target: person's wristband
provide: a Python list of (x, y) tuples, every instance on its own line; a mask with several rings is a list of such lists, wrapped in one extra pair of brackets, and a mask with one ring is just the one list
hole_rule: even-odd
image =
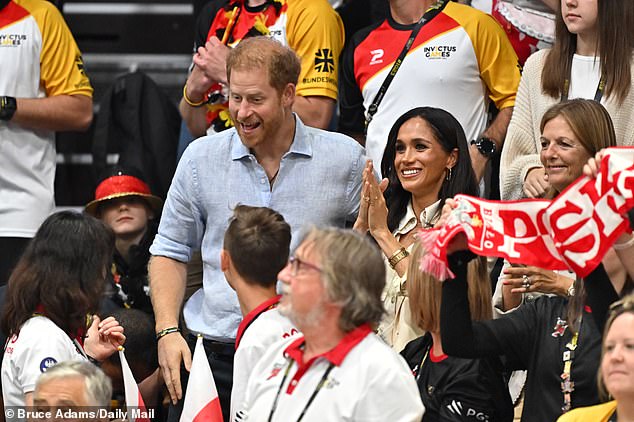
[(7, 121), (11, 120), (17, 109), (17, 101), (15, 97), (5, 96), (0, 96), (0, 120)]
[(629, 240), (623, 243), (614, 243), (612, 247), (613, 247), (614, 250), (623, 250), (631, 247), (634, 246), (634, 236), (632, 236)]
[(156, 333), (156, 337), (157, 341), (161, 339), (163, 337), (169, 334), (176, 332), (180, 332), (180, 328), (178, 327), (170, 327), (159, 331)]
[(93, 364), (98, 367), (101, 367), (101, 362), (99, 361), (93, 357), (89, 355), (86, 355), (87, 358), (89, 362)]
[(200, 107), (206, 103), (206, 99), (204, 97), (201, 101), (197, 102), (194, 102), (189, 99), (187, 95), (187, 84), (185, 84), (183, 88), (183, 98), (184, 100), (189, 106), (194, 107)]
[(408, 256), (409, 256), (409, 252), (403, 247), (402, 247), (396, 251), (388, 258), (388, 262), (391, 268), (394, 269), (399, 262)]

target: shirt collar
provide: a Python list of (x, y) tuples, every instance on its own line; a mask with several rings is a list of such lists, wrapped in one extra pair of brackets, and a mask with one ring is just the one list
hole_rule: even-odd
[[(290, 154), (297, 154), (312, 157), (313, 152), (312, 147), (307, 134), (306, 127), (297, 114), (293, 113), (295, 120), (295, 135), (292, 143), (288, 151), (284, 155), (284, 157)], [(242, 159), (253, 155), (249, 149), (242, 142), (235, 128), (232, 128), (233, 133), (231, 136), (231, 157), (234, 161)]]
[(427, 228), (431, 225), (435, 224), (439, 216), (437, 213), (439, 209), (440, 201), (441, 200), (437, 200), (437, 201), (433, 203), (424, 209), (421, 213), (420, 218), (421, 224), (423, 228)]
[(394, 234), (397, 235), (404, 235), (410, 231), (416, 226), (417, 222), (416, 218), (411, 201), (409, 201), (407, 205), (406, 212), (405, 216), (401, 220)]
[(282, 296), (278, 295), (263, 302), (255, 308), (252, 311), (245, 315), (243, 319), (239, 325), (236, 337), (235, 348), (238, 349), (239, 344), (247, 328), (263, 313), (276, 307), (279, 303), (281, 297)]
[[(409, 232), (416, 227), (417, 221), (411, 201), (410, 201), (407, 206), (406, 212), (399, 225), (395, 231), (394, 235), (403, 235)], [(436, 214), (440, 204), (440, 199), (422, 210), (419, 221), (420, 220), (423, 228), (430, 224), (434, 224), (436, 219)]]
[(335, 365), (340, 366), (349, 352), (369, 334), (373, 331), (369, 324), (364, 324), (350, 332), (332, 349), (322, 354), (315, 357), (308, 362), (304, 363), (303, 360), (305, 340), (303, 336), (294, 341), (285, 349), (284, 354), (296, 361), (299, 367), (309, 365), (318, 358), (322, 357)]

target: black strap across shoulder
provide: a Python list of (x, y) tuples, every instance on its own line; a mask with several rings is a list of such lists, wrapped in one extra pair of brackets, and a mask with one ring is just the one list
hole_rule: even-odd
[(367, 133), (367, 128), (377, 111), (379, 105), (383, 99), (388, 88), (395, 76), (405, 57), (423, 26), (430, 21), (444, 9), (449, 0), (440, 0), (427, 10), (416, 24), (402, 50), (398, 57), (393, 64), (389, 72), (378, 91), (367, 111), (365, 128)]

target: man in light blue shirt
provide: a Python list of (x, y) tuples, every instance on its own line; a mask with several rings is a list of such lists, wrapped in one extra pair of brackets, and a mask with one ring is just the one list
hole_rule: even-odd
[(342, 227), (354, 221), (358, 210), (365, 156), (363, 148), (349, 137), (305, 126), (292, 110), (300, 64), (295, 52), (274, 41), (261, 36), (243, 41), (231, 51), (227, 60), (230, 94), (229, 109), (236, 128), (194, 141), (185, 152), (180, 161), (166, 200), (158, 233), (150, 250), (153, 256), (149, 268), (151, 293), (156, 320), (159, 360), (173, 403), (182, 398), (180, 374), (181, 362), (189, 369), (192, 354), (184, 338), (177, 332), (179, 312), (185, 289), (186, 264), (196, 249), (201, 248), (203, 263), (203, 287), (188, 300), (184, 309), (185, 323), (191, 332), (204, 334), (206, 350), (215, 356), (210, 360), (225, 415), (229, 416), (233, 343), (241, 315), (236, 295), (225, 281), (219, 259), (225, 231), (236, 204), (269, 207), (281, 213), (292, 228), (293, 235), (306, 225)]

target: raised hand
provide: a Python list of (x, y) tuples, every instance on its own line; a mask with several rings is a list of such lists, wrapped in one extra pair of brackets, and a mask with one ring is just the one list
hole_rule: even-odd
[(87, 355), (100, 362), (106, 359), (116, 351), (118, 347), (124, 344), (126, 338), (123, 333), (124, 329), (115, 318), (109, 317), (101, 321), (97, 315), (93, 315), (91, 324), (85, 337), (84, 346)]
[(217, 37), (213, 36), (206, 42), (205, 46), (199, 47), (193, 58), (194, 64), (202, 70), (206, 76), (206, 77), (215, 82), (223, 83), (227, 84), (226, 61), (230, 48), (224, 45)]
[(367, 186), (369, 198), (368, 203), (368, 226), (371, 234), (376, 240), (378, 236), (391, 235), (387, 223), (388, 210), (384, 196), (384, 192), (388, 184), (388, 179), (383, 179), (379, 184), (372, 174), (371, 176), (367, 178), (365, 187)]
[(353, 229), (358, 232), (364, 234), (369, 230), (368, 223), (368, 211), (370, 199), (370, 186), (367, 182), (368, 176), (374, 178), (372, 171), (373, 167), (372, 160), (367, 160), (362, 176), (362, 181), (363, 185), (360, 198), (359, 212), (356, 220), (354, 224)]
[(585, 165), (584, 164), (583, 171), (584, 175), (592, 178), (596, 178), (600, 167), (600, 164), (603, 158), (604, 154), (604, 150), (600, 150), (600, 151), (596, 153), (595, 157), (591, 157)]
[(506, 277), (503, 281), (504, 285), (512, 287), (511, 292), (516, 293), (536, 292), (554, 294), (561, 296), (566, 296), (569, 288), (573, 284), (574, 280), (568, 277), (560, 275), (553, 271), (533, 266), (508, 267), (503, 270)]
[(550, 187), (547, 176), (543, 167), (539, 167), (530, 169), (526, 176), (523, 186), (523, 191), (527, 198), (542, 198), (546, 192)]

